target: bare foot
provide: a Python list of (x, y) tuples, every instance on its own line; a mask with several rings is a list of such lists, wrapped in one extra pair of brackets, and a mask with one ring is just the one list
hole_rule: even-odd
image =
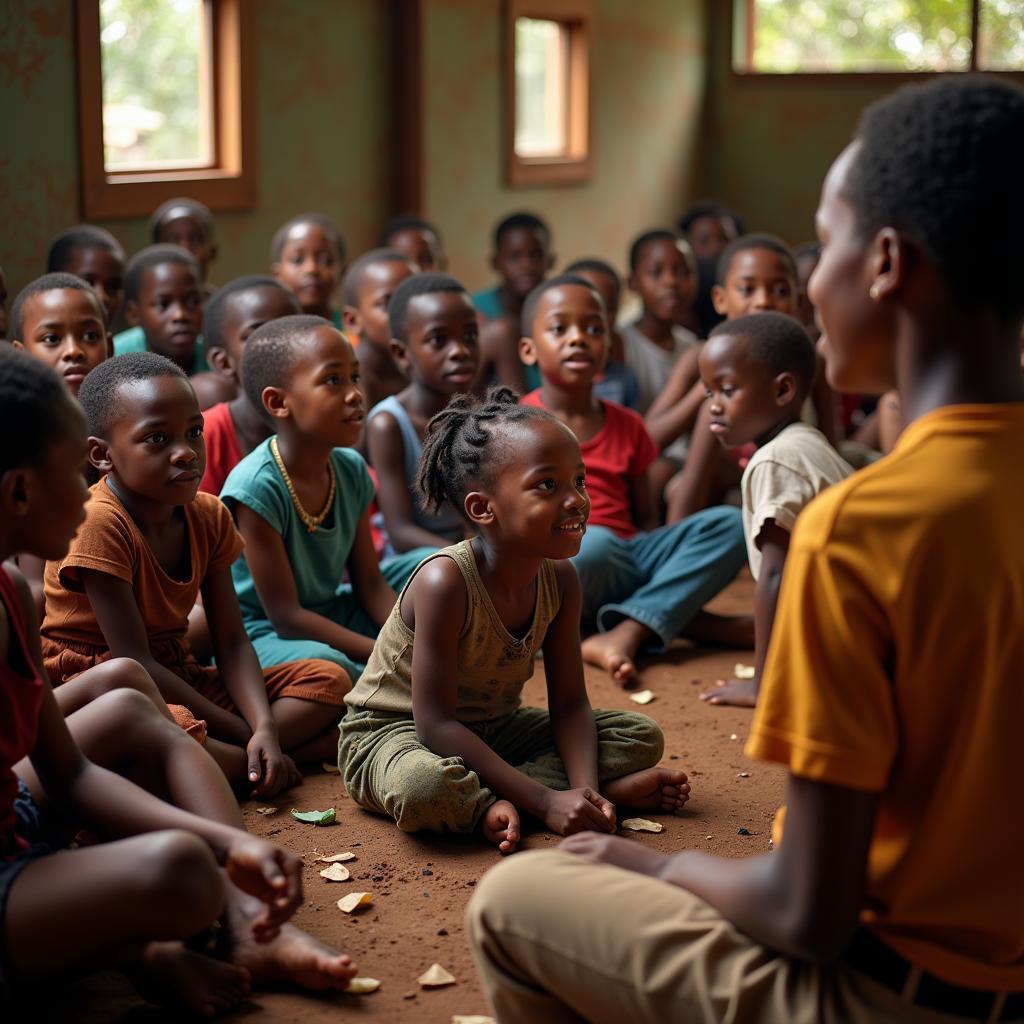
[(499, 799), (489, 806), (485, 812), (481, 825), (485, 838), (497, 847), (503, 855), (515, 851), (521, 836), (519, 815), (517, 809), (510, 801)]
[(752, 708), (756, 706), (757, 690), (754, 679), (747, 680), (732, 679), (717, 681), (714, 689), (708, 690), (700, 694), (700, 699), (714, 705), (725, 705)]
[(144, 998), (160, 1005), (176, 1007), (198, 1015), (210, 1017), (238, 1006), (250, 993), (250, 972), (244, 967), (219, 961), (197, 952), (185, 949), (181, 942), (152, 942), (147, 945), (139, 960), (128, 973), (133, 983)]
[(624, 689), (634, 684), (639, 677), (633, 658), (636, 652), (625, 649), (613, 632), (599, 633), (588, 637), (582, 641), (581, 650), (583, 661), (604, 669), (610, 674), (614, 682)]
[(690, 790), (686, 774), (682, 770), (654, 767), (610, 781), (602, 786), (602, 795), (617, 806), (633, 810), (658, 811), (665, 813), (675, 813), (682, 810), (689, 797)]

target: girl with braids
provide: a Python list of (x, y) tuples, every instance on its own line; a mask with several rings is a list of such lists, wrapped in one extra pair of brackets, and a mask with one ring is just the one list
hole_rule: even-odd
[[(615, 831), (617, 808), (672, 813), (682, 808), (690, 792), (683, 771), (656, 767), (665, 745), (659, 727), (645, 715), (591, 709), (585, 689), (579, 639), (580, 587), (569, 558), (578, 552), (589, 509), (581, 451), (573, 434), (546, 411), (520, 406), (510, 388), (495, 388), (480, 405), (469, 395), (459, 395), (428, 424), (417, 482), (430, 508), (453, 505), (478, 536), (435, 552), (419, 565), (381, 630), (365, 672), (345, 701), (350, 707), (341, 725), (339, 764), (349, 793), (363, 808), (392, 816), (402, 831), (481, 832), (504, 853), (514, 851), (520, 838), (522, 812), (528, 812), (557, 834)], [(533, 673), (537, 651), (544, 655), (550, 710), (521, 707), (521, 689)]]

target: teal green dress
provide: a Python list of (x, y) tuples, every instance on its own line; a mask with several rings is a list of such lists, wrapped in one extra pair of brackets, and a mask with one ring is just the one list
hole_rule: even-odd
[[(140, 352), (148, 350), (145, 335), (142, 327), (136, 326), (125, 330), (115, 335), (113, 340), (115, 356), (131, 352)], [(193, 360), (193, 364), (188, 372), (190, 377), (205, 372), (209, 372), (210, 368), (205, 357), (205, 351), (202, 336), (197, 339)]]

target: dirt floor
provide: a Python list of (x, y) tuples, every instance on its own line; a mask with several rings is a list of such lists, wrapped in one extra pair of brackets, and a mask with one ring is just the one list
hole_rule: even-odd
[[(338, 994), (326, 998), (262, 992), (226, 1019), (317, 1024), (342, 1019), (393, 1024), (449, 1024), (453, 1014), (487, 1014), (487, 1009), (464, 938), (463, 911), (478, 879), (499, 857), (481, 842), (401, 834), (386, 820), (360, 811), (343, 792), (336, 774), (309, 777), (302, 787), (275, 801), (277, 813), (263, 816), (252, 802), (244, 807), (247, 827), (296, 851), (305, 861), (305, 903), (295, 922), (355, 958), (362, 974), (382, 980), (378, 992), (360, 997)], [(680, 644), (656, 664), (642, 665), (642, 686), (652, 689), (657, 698), (643, 709), (660, 723), (666, 735), (666, 763), (677, 764), (689, 773), (693, 795), (684, 815), (662, 819), (666, 830), (659, 835), (631, 835), (634, 840), (667, 852), (692, 846), (729, 857), (760, 853), (768, 847), (772, 813), (781, 801), (782, 771), (747, 759), (742, 752), (750, 720), (749, 710), (710, 707), (697, 699), (701, 689), (730, 672), (737, 661), (752, 662), (751, 652), (712, 652)], [(22, 1019), (153, 1024), (181, 1018), (143, 1003), (120, 978), (108, 973), (62, 988), (45, 1014), (38, 1004)], [(638, 709), (600, 672), (586, 671), (593, 706)], [(355, 854), (350, 881), (332, 884), (320, 878), (316, 857), (348, 850)], [(745, 574), (710, 607), (723, 613), (750, 612), (754, 587)], [(301, 824), (290, 818), (289, 808), (320, 809), (335, 806), (338, 823), (327, 828)], [(455, 986), (431, 991), (420, 989), (415, 979), (435, 961), (457, 977)], [(350, 916), (338, 911), (335, 901), (351, 891), (372, 891), (373, 905)], [(544, 704), (543, 671), (539, 671), (525, 692), (526, 703)], [(524, 849), (548, 848), (558, 837), (535, 832), (526, 838)]]

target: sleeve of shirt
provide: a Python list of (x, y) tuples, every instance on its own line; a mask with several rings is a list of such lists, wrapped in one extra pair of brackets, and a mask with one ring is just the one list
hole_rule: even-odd
[(864, 791), (880, 791), (885, 787), (898, 747), (898, 724), (890, 677), (892, 647), (889, 617), (871, 590), (858, 541), (858, 526), (846, 522), (839, 538), (830, 524), (836, 502), (820, 499), (800, 518), (790, 548), (758, 702), (746, 750), (747, 756), (783, 764), (796, 776)]
[(359, 453), (351, 449), (335, 449), (336, 467), (339, 472), (338, 487), (347, 486), (355, 499), (360, 517), (368, 510), (375, 497), (375, 487), (364, 459)]
[(790, 467), (772, 460), (765, 460), (754, 465), (745, 483), (745, 499), (751, 512), (751, 536), (756, 542), (765, 523), (771, 519), (781, 528), (792, 533), (798, 515), (815, 496), (814, 488), (804, 476)]
[(244, 541), (238, 532), (228, 509), (220, 500), (214, 497), (197, 496), (197, 501), (203, 501), (201, 513), (209, 533), (209, 557), (206, 572), (215, 572), (229, 568), (243, 551)]
[[(290, 499), (276, 467), (268, 463), (254, 465), (248, 456), (237, 465), (228, 476), (221, 491), (220, 498), (233, 514), (235, 504), (240, 504), (252, 509), (277, 532), (283, 534), (287, 520), (287, 503)], [(272, 474), (277, 474), (276, 481)]]
[(59, 582), (70, 591), (83, 592), (79, 570), (84, 569), (105, 573), (125, 582), (132, 582), (137, 564), (138, 550), (126, 518), (118, 515), (112, 504), (93, 497), (88, 503), (86, 519), (72, 541), (67, 555), (58, 565)]

